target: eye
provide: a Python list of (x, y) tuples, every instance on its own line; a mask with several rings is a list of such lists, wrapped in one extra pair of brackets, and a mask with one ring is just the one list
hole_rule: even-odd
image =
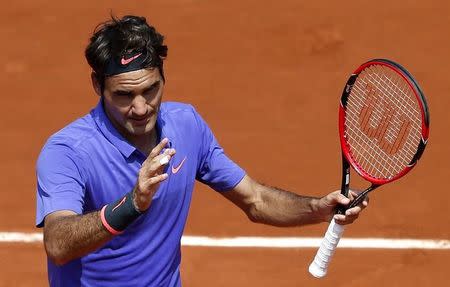
[(143, 92), (146, 94), (151, 93), (157, 90), (158, 89), (160, 84), (159, 82), (160, 81), (156, 82), (153, 84)]
[(122, 97), (129, 97), (133, 96), (133, 93), (129, 91), (122, 91), (118, 90), (120, 91), (116, 91), (113, 93), (115, 96)]

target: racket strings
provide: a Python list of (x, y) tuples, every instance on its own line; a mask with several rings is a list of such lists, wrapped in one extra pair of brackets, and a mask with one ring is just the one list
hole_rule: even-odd
[[(377, 121), (380, 128), (377, 129), (379, 134), (384, 131), (383, 130), (383, 126), (385, 130), (386, 128), (386, 122), (388, 121), (392, 121), (392, 112), (388, 114), (388, 119), (384, 119), (384, 121), (385, 122), (380, 125), (380, 121), (383, 121), (383, 118), (379, 115), (377, 114), (377, 110), (375, 110), (375, 116), (371, 119), (370, 120), (374, 121), (375, 119), (375, 125), (372, 123), (369, 125), (366, 122), (366, 127), (369, 126), (369, 133), (366, 129), (365, 134), (372, 138), (376, 135), (372, 133), (376, 130), (371, 126), (377, 126)], [(392, 139), (393, 137), (389, 135), (388, 131), (386, 130), (384, 134), (384, 138), (377, 137), (378, 141), (378, 146), (383, 149), (383, 145), (385, 146), (387, 142), (386, 139)], [(376, 79), (370, 79), (369, 77), (368, 81), (369, 83), (379, 85), (380, 87), (384, 87), (385, 86), (381, 85), (380, 79), (374, 78)], [(393, 96), (392, 92), (386, 89), (382, 92), (387, 92), (391, 97)], [(378, 161), (377, 164), (382, 164), (382, 163)], [(372, 116), (372, 113), (369, 113), (369, 116)], [(379, 141), (382, 140), (384, 141), (384, 143)], [(397, 131), (392, 132), (395, 133), (399, 131)], [(365, 116), (367, 117), (367, 112)], [(398, 124), (395, 126), (399, 126)], [(372, 129), (371, 133), (370, 129)], [(377, 170), (380, 171), (380, 169)]]
[[(394, 128), (401, 126), (401, 123), (397, 118), (393, 117), (395, 118), (391, 118), (391, 121), (395, 124), (393, 125), (394, 129), (390, 130), (389, 129), (385, 135), (385, 136), (388, 140), (392, 142), (395, 141), (394, 136), (398, 130)], [(372, 116), (371, 120), (376, 123), (381, 121), (382, 119), (379, 114), (375, 113)], [(409, 152), (414, 153), (415, 153), (415, 148), (407, 144), (406, 148), (409, 148)], [(348, 111), (351, 115), (354, 118), (360, 117), (353, 111)], [(420, 115), (416, 114), (414, 114), (409, 118), (413, 117), (417, 117)], [(414, 131), (416, 132), (420, 132), (420, 127), (419, 125), (419, 130)], [(365, 103), (359, 103), (361, 107)], [(361, 90), (358, 92), (363, 93), (365, 92)], [(412, 108), (407, 106), (408, 110)]]
[[(364, 145), (360, 145), (364, 152), (359, 154), (358, 162), (363, 165), (370, 165), (365, 170), (371, 174), (375, 174), (376, 172), (382, 175), (388, 172), (387, 178), (391, 173), (391, 175), (396, 173), (396, 171), (404, 167), (404, 165), (392, 165), (392, 161), (386, 161), (380, 160), (380, 154), (374, 154), (372, 149), (366, 149)], [(390, 149), (388, 140), (384, 138), (383, 139), (377, 138), (378, 142), (378, 146), (388, 153), (396, 147), (392, 144), (390, 144)], [(405, 135), (405, 130), (400, 136), (399, 134), (400, 139), (397, 143), (397, 148), (401, 146), (403, 139)], [(372, 138), (374, 137), (373, 131), (372, 129), (372, 133), (369, 133), (369, 137)], [(392, 118), (392, 113), (388, 119), (383, 120), (386, 122)], [(387, 125), (385, 124), (381, 126), (387, 129)], [(363, 132), (367, 134), (367, 130)]]
[(416, 152), (421, 136), (421, 111), (414, 92), (407, 82), (396, 72), (389, 67), (378, 65), (368, 67), (360, 73), (347, 100), (345, 126), (345, 136), (351, 155), (363, 171), (376, 178), (389, 179), (395, 176), (405, 168), (411, 161)]

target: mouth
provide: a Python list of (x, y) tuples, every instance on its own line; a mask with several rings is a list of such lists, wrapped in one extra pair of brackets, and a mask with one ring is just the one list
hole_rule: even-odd
[(142, 118), (130, 118), (130, 122), (135, 126), (142, 126), (147, 124), (150, 120), (151, 116), (150, 115)]

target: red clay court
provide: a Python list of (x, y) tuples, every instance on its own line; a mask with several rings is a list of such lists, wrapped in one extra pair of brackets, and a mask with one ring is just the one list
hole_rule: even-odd
[[(0, 171), (0, 232), (40, 232), (35, 227), (35, 159), (48, 136), (91, 109), (98, 100), (90, 85), (89, 69), (83, 55), (85, 45), (96, 24), (108, 18), (110, 11), (117, 15), (136, 14), (146, 16), (166, 37), (170, 53), (165, 65), (167, 78), (165, 100), (191, 102), (208, 122), (227, 153), (253, 177), (265, 183), (300, 193), (319, 196), (339, 187), (341, 172), (337, 124), (338, 103), (344, 83), (353, 69), (366, 60), (382, 57), (401, 63), (415, 76), (427, 96), (431, 114), (430, 142), (419, 165), (403, 179), (378, 190), (372, 195), (371, 205), (360, 220), (346, 230), (345, 238), (441, 239), (450, 240), (449, 196), (446, 181), (450, 173), (450, 157), (448, 108), (450, 104), (449, 53), (450, 2), (442, 0), (420, 1), (328, 1), (215, 1), (180, 0), (176, 1), (81, 1), (67, 2), (38, 0), (34, 1), (15, 1), (3, 6), (0, 12), (2, 105), (0, 127), (2, 133)], [(447, 283), (450, 250), (400, 249), (338, 249), (328, 276), (321, 280), (311, 278), (306, 269), (317, 248), (230, 248), (185, 246), (183, 250), (182, 273), (184, 286), (318, 286), (443, 286)], [(287, 237), (322, 237), (327, 225), (285, 229), (252, 224), (244, 214), (213, 191), (199, 184), (196, 189), (185, 234), (216, 237), (255, 236)], [(0, 286), (47, 286), (45, 254), (41, 243), (22, 243), (0, 242)]]

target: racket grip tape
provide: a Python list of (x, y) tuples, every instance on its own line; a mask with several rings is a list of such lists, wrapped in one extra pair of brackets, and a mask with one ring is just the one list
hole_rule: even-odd
[(309, 267), (309, 271), (311, 275), (317, 278), (323, 278), (327, 273), (328, 266), (332, 258), (336, 248), (343, 233), (345, 228), (344, 226), (336, 223), (334, 219), (329, 223), (330, 224), (321, 243), (319, 248), (313, 261)]

